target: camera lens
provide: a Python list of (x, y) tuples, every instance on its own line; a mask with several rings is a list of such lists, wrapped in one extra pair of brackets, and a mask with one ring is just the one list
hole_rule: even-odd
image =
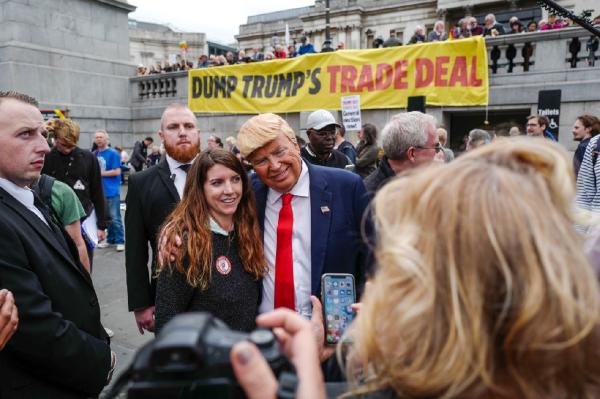
[(274, 340), (274, 335), (270, 330), (262, 329), (257, 329), (250, 334), (250, 340), (254, 343), (260, 348), (265, 348), (271, 346)]

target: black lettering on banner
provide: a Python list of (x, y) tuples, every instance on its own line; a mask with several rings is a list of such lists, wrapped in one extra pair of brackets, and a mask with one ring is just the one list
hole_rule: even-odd
[(252, 81), (253, 77), (249, 75), (244, 75), (242, 78), (243, 82), (244, 80), (243, 97), (246, 98), (248, 97), (248, 93), (250, 86), (250, 82)]
[(292, 84), (292, 73), (287, 73), (286, 75), (282, 74), (279, 74), (278, 84), (277, 97), (281, 97), (282, 92), (285, 88), (285, 96), (289, 98)]
[(223, 76), (221, 77), (214, 77), (213, 81), (215, 86), (214, 91), (214, 97), (217, 98), (219, 97), (219, 92), (223, 98), (226, 98), (226, 78), (227, 77)]
[(310, 79), (312, 84), (313, 84), (313, 87), (309, 88), (309, 94), (314, 95), (314, 94), (318, 94), (321, 88), (321, 83), (319, 79), (318, 78), (319, 72), (320, 74), (321, 68), (319, 67), (314, 69), (310, 75)]
[(202, 85), (200, 78), (196, 76), (195, 75), (192, 79), (192, 96), (193, 98), (197, 98), (201, 97)]
[(203, 96), (206, 98), (211, 98), (213, 94), (213, 77), (209, 77), (205, 76), (203, 78)]
[(254, 81), (251, 98), (262, 98), (262, 91), (264, 87), (265, 83), (265, 78), (262, 76), (258, 75), (254, 75), (253, 77)]
[(278, 82), (278, 76), (269, 75), (266, 77), (266, 81), (265, 90), (264, 94), (266, 98), (272, 98), (277, 90)]
[(305, 76), (303, 72), (297, 71), (295, 72), (294, 73), (294, 77), (291, 95), (296, 96), (298, 89), (301, 88), (304, 83), (305, 79)]
[(238, 81), (236, 76), (228, 76), (227, 79), (227, 91), (226, 96), (227, 98), (231, 98), (231, 93), (236, 89)]

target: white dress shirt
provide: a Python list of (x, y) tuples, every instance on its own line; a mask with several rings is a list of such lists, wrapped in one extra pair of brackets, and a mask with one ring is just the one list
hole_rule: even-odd
[[(292, 245), (293, 267), (296, 311), (309, 319), (313, 309), (310, 301), (311, 289), (311, 216), (310, 193), (310, 182), (308, 170), (306, 164), (302, 160), (302, 170), (298, 181), (290, 192), (293, 196), (292, 201), (293, 222)], [(269, 270), (263, 281), (263, 294), (259, 312), (263, 313), (274, 309), (275, 266), (277, 243), (277, 228), (280, 210), (282, 206), (281, 198), (283, 194), (269, 188), (266, 203), (264, 229), (264, 251)]]
[(184, 164), (178, 161), (177, 161), (171, 157), (166, 153), (166, 158), (171, 174), (171, 178), (173, 181), (180, 198), (180, 200), (183, 196), (183, 193), (187, 176), (186, 172), (178, 167)]
[(6, 179), (0, 177), (0, 186), (18, 201), (42, 220), (44, 224), (48, 225), (48, 223), (41, 212), (34, 204), (34, 199), (33, 192), (28, 188), (19, 187), (12, 182)]

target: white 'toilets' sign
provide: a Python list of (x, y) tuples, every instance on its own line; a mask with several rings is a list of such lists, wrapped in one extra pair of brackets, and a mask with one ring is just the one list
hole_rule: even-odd
[(354, 95), (352, 96), (345, 96), (341, 98), (342, 118), (343, 124), (346, 130), (360, 130), (362, 125), (361, 118), (360, 99), (360, 95)]

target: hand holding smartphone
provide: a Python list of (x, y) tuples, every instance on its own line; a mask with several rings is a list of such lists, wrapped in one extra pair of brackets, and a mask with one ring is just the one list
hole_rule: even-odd
[(337, 344), (356, 314), (350, 306), (356, 302), (356, 296), (354, 276), (350, 274), (325, 273), (321, 278), (321, 295), (323, 306), (325, 334), (325, 342), (330, 345)]

